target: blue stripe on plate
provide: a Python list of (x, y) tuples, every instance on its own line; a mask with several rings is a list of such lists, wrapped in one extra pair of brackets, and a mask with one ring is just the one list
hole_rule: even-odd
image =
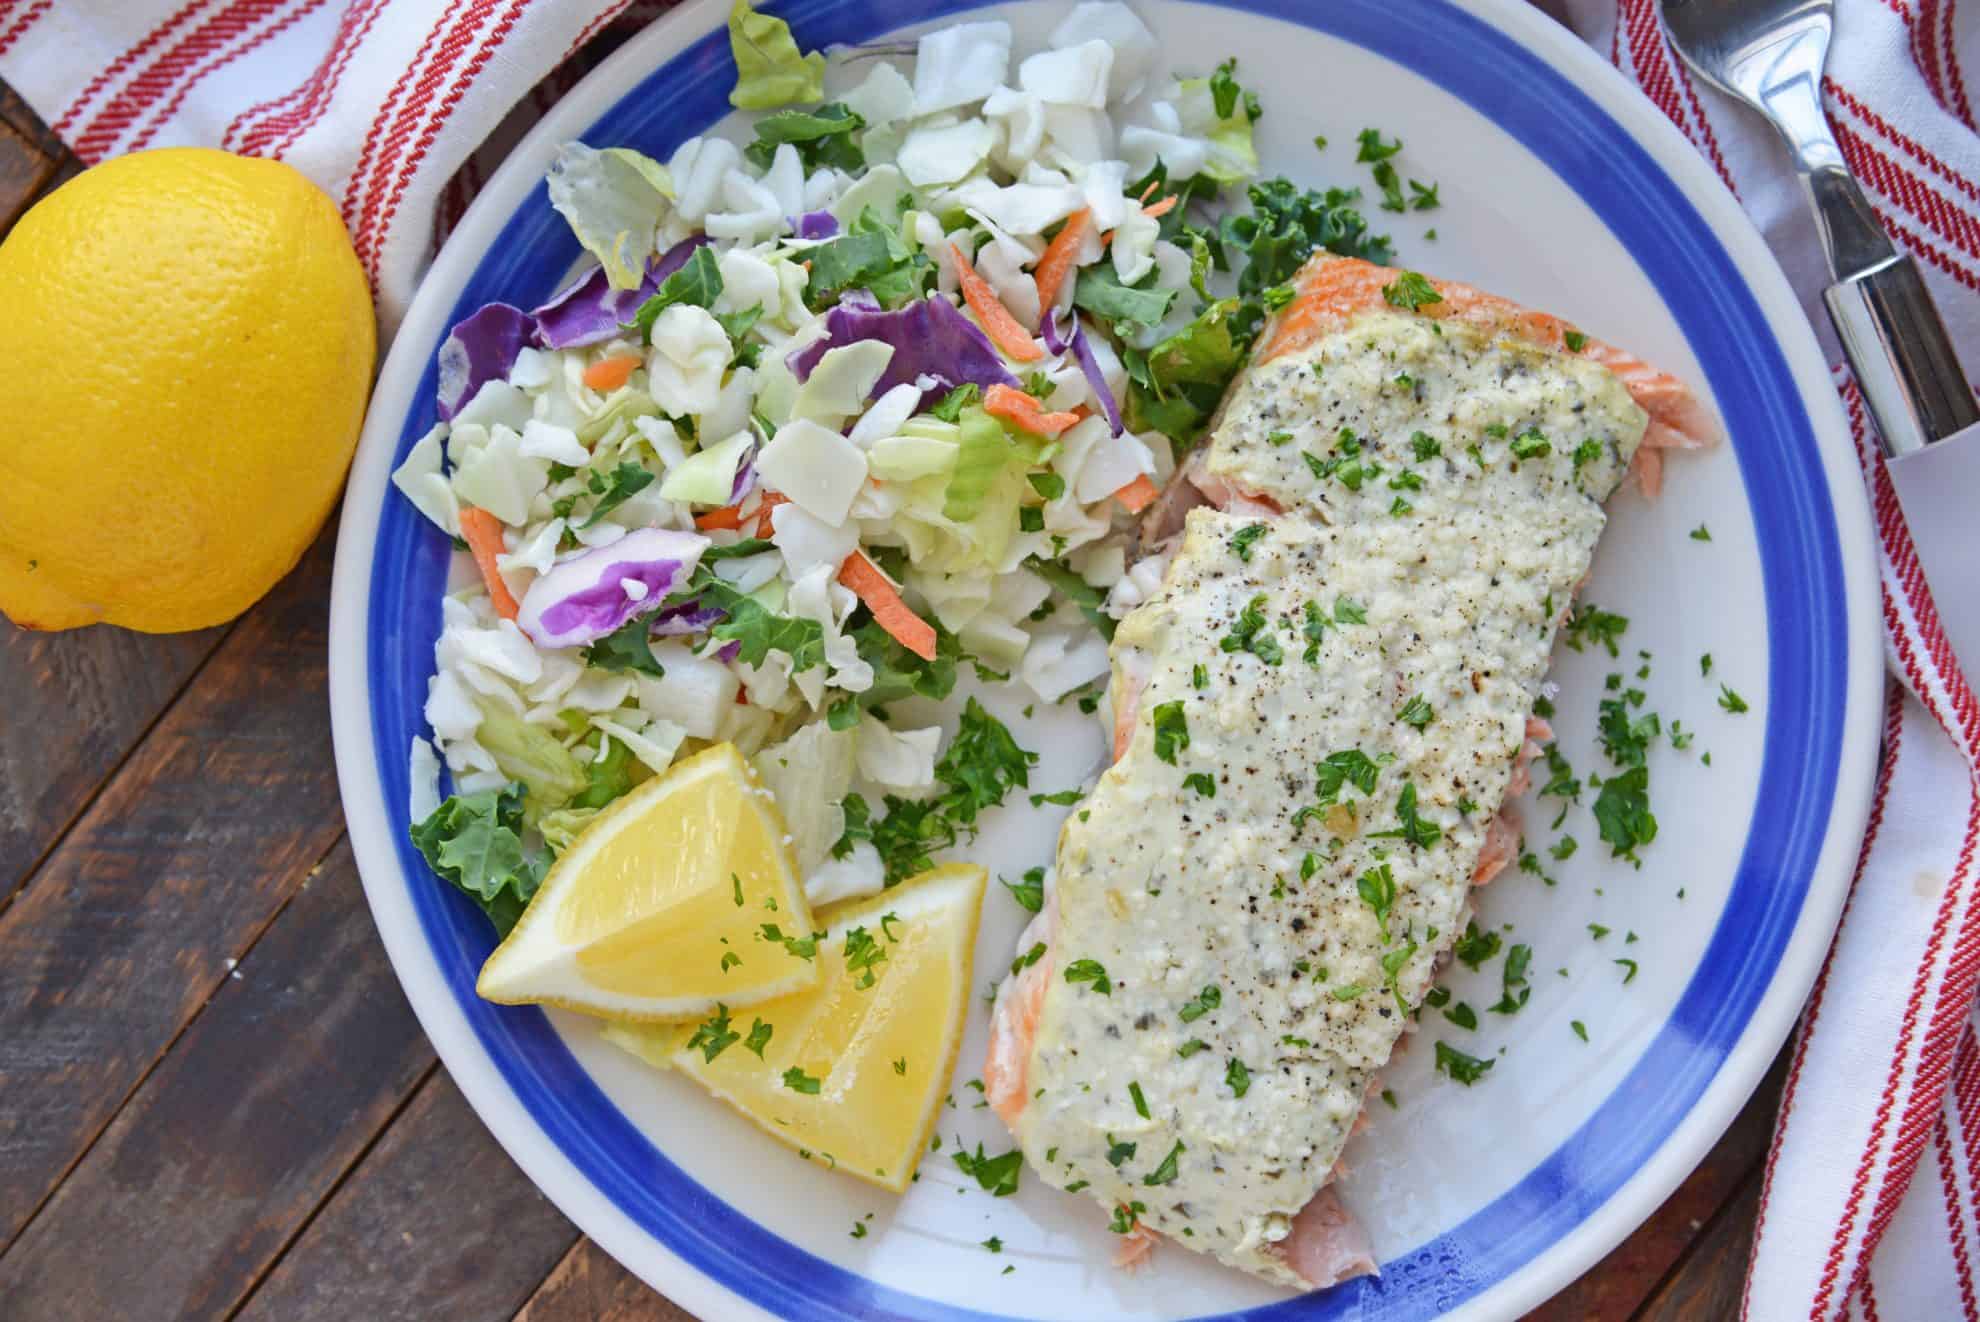
[[(1232, 1319), (1431, 1318), (1501, 1281), (1574, 1229), (1656, 1153), (1709, 1084), (1762, 997), (1800, 913), (1828, 821), (1840, 754), (1849, 633), (1839, 543), (1812, 431), (1791, 374), (1740, 272), (1684, 195), (1622, 127), (1530, 52), (1443, 0), (1216, 0), (1344, 39), (1412, 70), (1464, 100), (1539, 157), (1602, 218), (1662, 293), (1710, 381), (1736, 445), (1762, 557), (1770, 657), (1769, 701), (1759, 798), (1728, 904), (1691, 984), (1639, 1064), (1597, 1112), (1518, 1185), (1458, 1227), (1368, 1277), (1328, 1292), (1226, 1316)], [(629, 1218), (705, 1275), (778, 1316), (808, 1319), (992, 1319), (878, 1285), (803, 1251), (741, 1215), (662, 1156), (591, 1082), (538, 1011), (493, 1007), (474, 996), (474, 977), (492, 942), (481, 915), (431, 877), (405, 837), (406, 748), (419, 726), (449, 551), (405, 502), (387, 497), (374, 552), (367, 659), (378, 770), (397, 831), (400, 863), (437, 965), (488, 1054), (552, 1142)], [(732, 75), (724, 33), (714, 32), (653, 73), (583, 134), (590, 141), (635, 145), (663, 158), (687, 135), (723, 116)], [(579, 254), (566, 227), (547, 205), (530, 204), (511, 218), (460, 295), (455, 320), (487, 301), (545, 296)], [(780, 7), (808, 48), (853, 41), (976, 6), (968, 0), (800, 0)], [(435, 417), (431, 371), (413, 399), (398, 448), (401, 457)]]

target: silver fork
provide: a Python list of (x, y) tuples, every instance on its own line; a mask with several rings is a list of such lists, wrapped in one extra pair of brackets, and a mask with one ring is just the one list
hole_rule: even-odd
[(1659, 7), (1667, 32), (1685, 62), (1706, 81), (1763, 113), (1785, 140), (1813, 208), (1835, 282), (1825, 292), (1825, 301), (1889, 454), (1902, 457), (1980, 420), (1953, 346), (1911, 258), (1897, 253), (1846, 165), (1825, 118), (1820, 84), (1832, 31), (1832, 0), (1661, 0)]

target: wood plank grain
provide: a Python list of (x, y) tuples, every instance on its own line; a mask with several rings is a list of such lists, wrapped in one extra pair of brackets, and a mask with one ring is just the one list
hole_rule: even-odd
[(4, 234), (36, 198), (56, 171), (60, 158), (43, 152), (27, 137), (11, 124), (0, 120), (0, 234)]
[(98, 1322), (106, 1318), (215, 1319), (231, 1311), (434, 1065), (436, 1059), (398, 987), (369, 916), (347, 842), (341, 842), (274, 922), (58, 1190), (0, 1260), (0, 1292), (8, 1316), (26, 1322)]
[(13, 128), (33, 145), (39, 153), (52, 159), (67, 155), (67, 149), (35, 112), (12, 88), (0, 82), (0, 121)]
[(1692, 1255), (1675, 1271), (1637, 1315), (1638, 1322), (1721, 1322), (1738, 1317), (1762, 1183), (1761, 1172), (1756, 1171), (1700, 1238)]
[(27, 876), (225, 635), (221, 629), (174, 635), (146, 635), (104, 626), (48, 634), (21, 630), (0, 619), (0, 693), (7, 695), (7, 713), (0, 725), (0, 907), (4, 907)]
[(651, 1289), (587, 1237), (579, 1240), (516, 1316), (513, 1322), (695, 1322), (694, 1317)]
[(34, 1098), (34, 1105), (0, 1105), (0, 1244), (12, 1239), (30, 1214), (96, 1137), (147, 1071), (226, 976), (225, 960), (244, 951), (343, 831), (329, 742), (326, 685), (326, 620), (331, 540), (325, 536), (292, 574), (232, 630), (202, 675), (112, 779), (63, 842), (0, 917), (0, 962), (10, 993), (0, 999), (0, 1098)]
[(442, 1070), (435, 1070), (397, 1120), (323, 1208), (238, 1314), (239, 1322), (427, 1322), (494, 1322), (509, 1319), (577, 1241), (577, 1232), (507, 1157)]
[(1691, 1250), (1722, 1209), (1740, 1194), (1764, 1159), (1786, 1069), (1788, 1050), (1784, 1050), (1719, 1143), (1650, 1218), (1595, 1266), (1547, 1303), (1527, 1315), (1526, 1322), (1585, 1322), (1590, 1319), (1623, 1319), (1635, 1312)]

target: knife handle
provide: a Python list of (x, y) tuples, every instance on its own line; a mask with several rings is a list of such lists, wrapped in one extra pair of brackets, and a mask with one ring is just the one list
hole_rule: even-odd
[(1889, 456), (1900, 457), (1980, 421), (1980, 414), (1949, 335), (1911, 258), (1899, 254), (1826, 288), (1825, 301), (1847, 357)]

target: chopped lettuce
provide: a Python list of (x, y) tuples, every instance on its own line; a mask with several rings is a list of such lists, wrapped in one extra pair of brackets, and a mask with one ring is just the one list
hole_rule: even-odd
[(552, 207), (564, 216), (581, 245), (599, 261), (612, 289), (634, 289), (640, 284), (648, 259), (653, 256), (656, 233), (674, 194), (671, 178), (665, 166), (625, 147), (596, 150), (574, 141), (563, 146), (549, 169), (547, 184)]
[(739, 77), (729, 96), (731, 105), (744, 109), (771, 109), (789, 104), (822, 100), (825, 63), (822, 53), (802, 53), (784, 20), (755, 12), (749, 0), (734, 0), (728, 22), (730, 44)]
[(793, 145), (806, 172), (828, 167), (854, 174), (865, 167), (865, 158), (855, 137), (865, 126), (864, 119), (842, 102), (831, 102), (811, 110), (787, 109), (767, 116), (755, 123), (756, 139), (744, 151), (744, 157), (761, 170), (770, 170), (777, 146), (786, 143)]
[(1232, 333), (1232, 320), (1241, 307), (1237, 299), (1227, 299), (1211, 304), (1181, 329), (1159, 342), (1144, 357), (1131, 351), (1126, 356), (1130, 377), (1128, 423), (1135, 431), (1156, 430), (1170, 437), (1179, 453), (1193, 443), (1214, 412), (1229, 383), (1243, 363), (1250, 343)]
[(643, 340), (651, 340), (654, 326), (662, 313), (671, 306), (682, 305), (710, 309), (722, 295), (724, 285), (718, 261), (711, 249), (697, 245), (676, 270), (659, 283), (653, 295), (640, 305), (631, 322)]
[(943, 509), (943, 516), (960, 523), (975, 519), (982, 510), (993, 484), (1015, 455), (1014, 446), (1001, 424), (978, 406), (972, 405), (961, 410), (959, 417), (959, 449), (955, 467), (948, 480)]
[(1160, 325), (1177, 291), (1156, 287), (1156, 274), (1152, 271), (1133, 284), (1123, 284), (1110, 263), (1097, 263), (1080, 269), (1075, 287), (1074, 305), (1108, 324), (1123, 338), (1131, 338), (1139, 332)]
[(436, 873), (476, 903), (494, 925), (498, 938), (507, 935), (540, 885), (543, 861), (525, 851), (522, 838), (525, 787), (517, 783), (502, 788), (449, 797), (430, 815), (410, 828), (411, 839)]
[(474, 737), (493, 758), (503, 775), (525, 787), (525, 809), (529, 820), (564, 804), (587, 787), (587, 777), (575, 759), (549, 728), (531, 724), (507, 712), (485, 712)]

